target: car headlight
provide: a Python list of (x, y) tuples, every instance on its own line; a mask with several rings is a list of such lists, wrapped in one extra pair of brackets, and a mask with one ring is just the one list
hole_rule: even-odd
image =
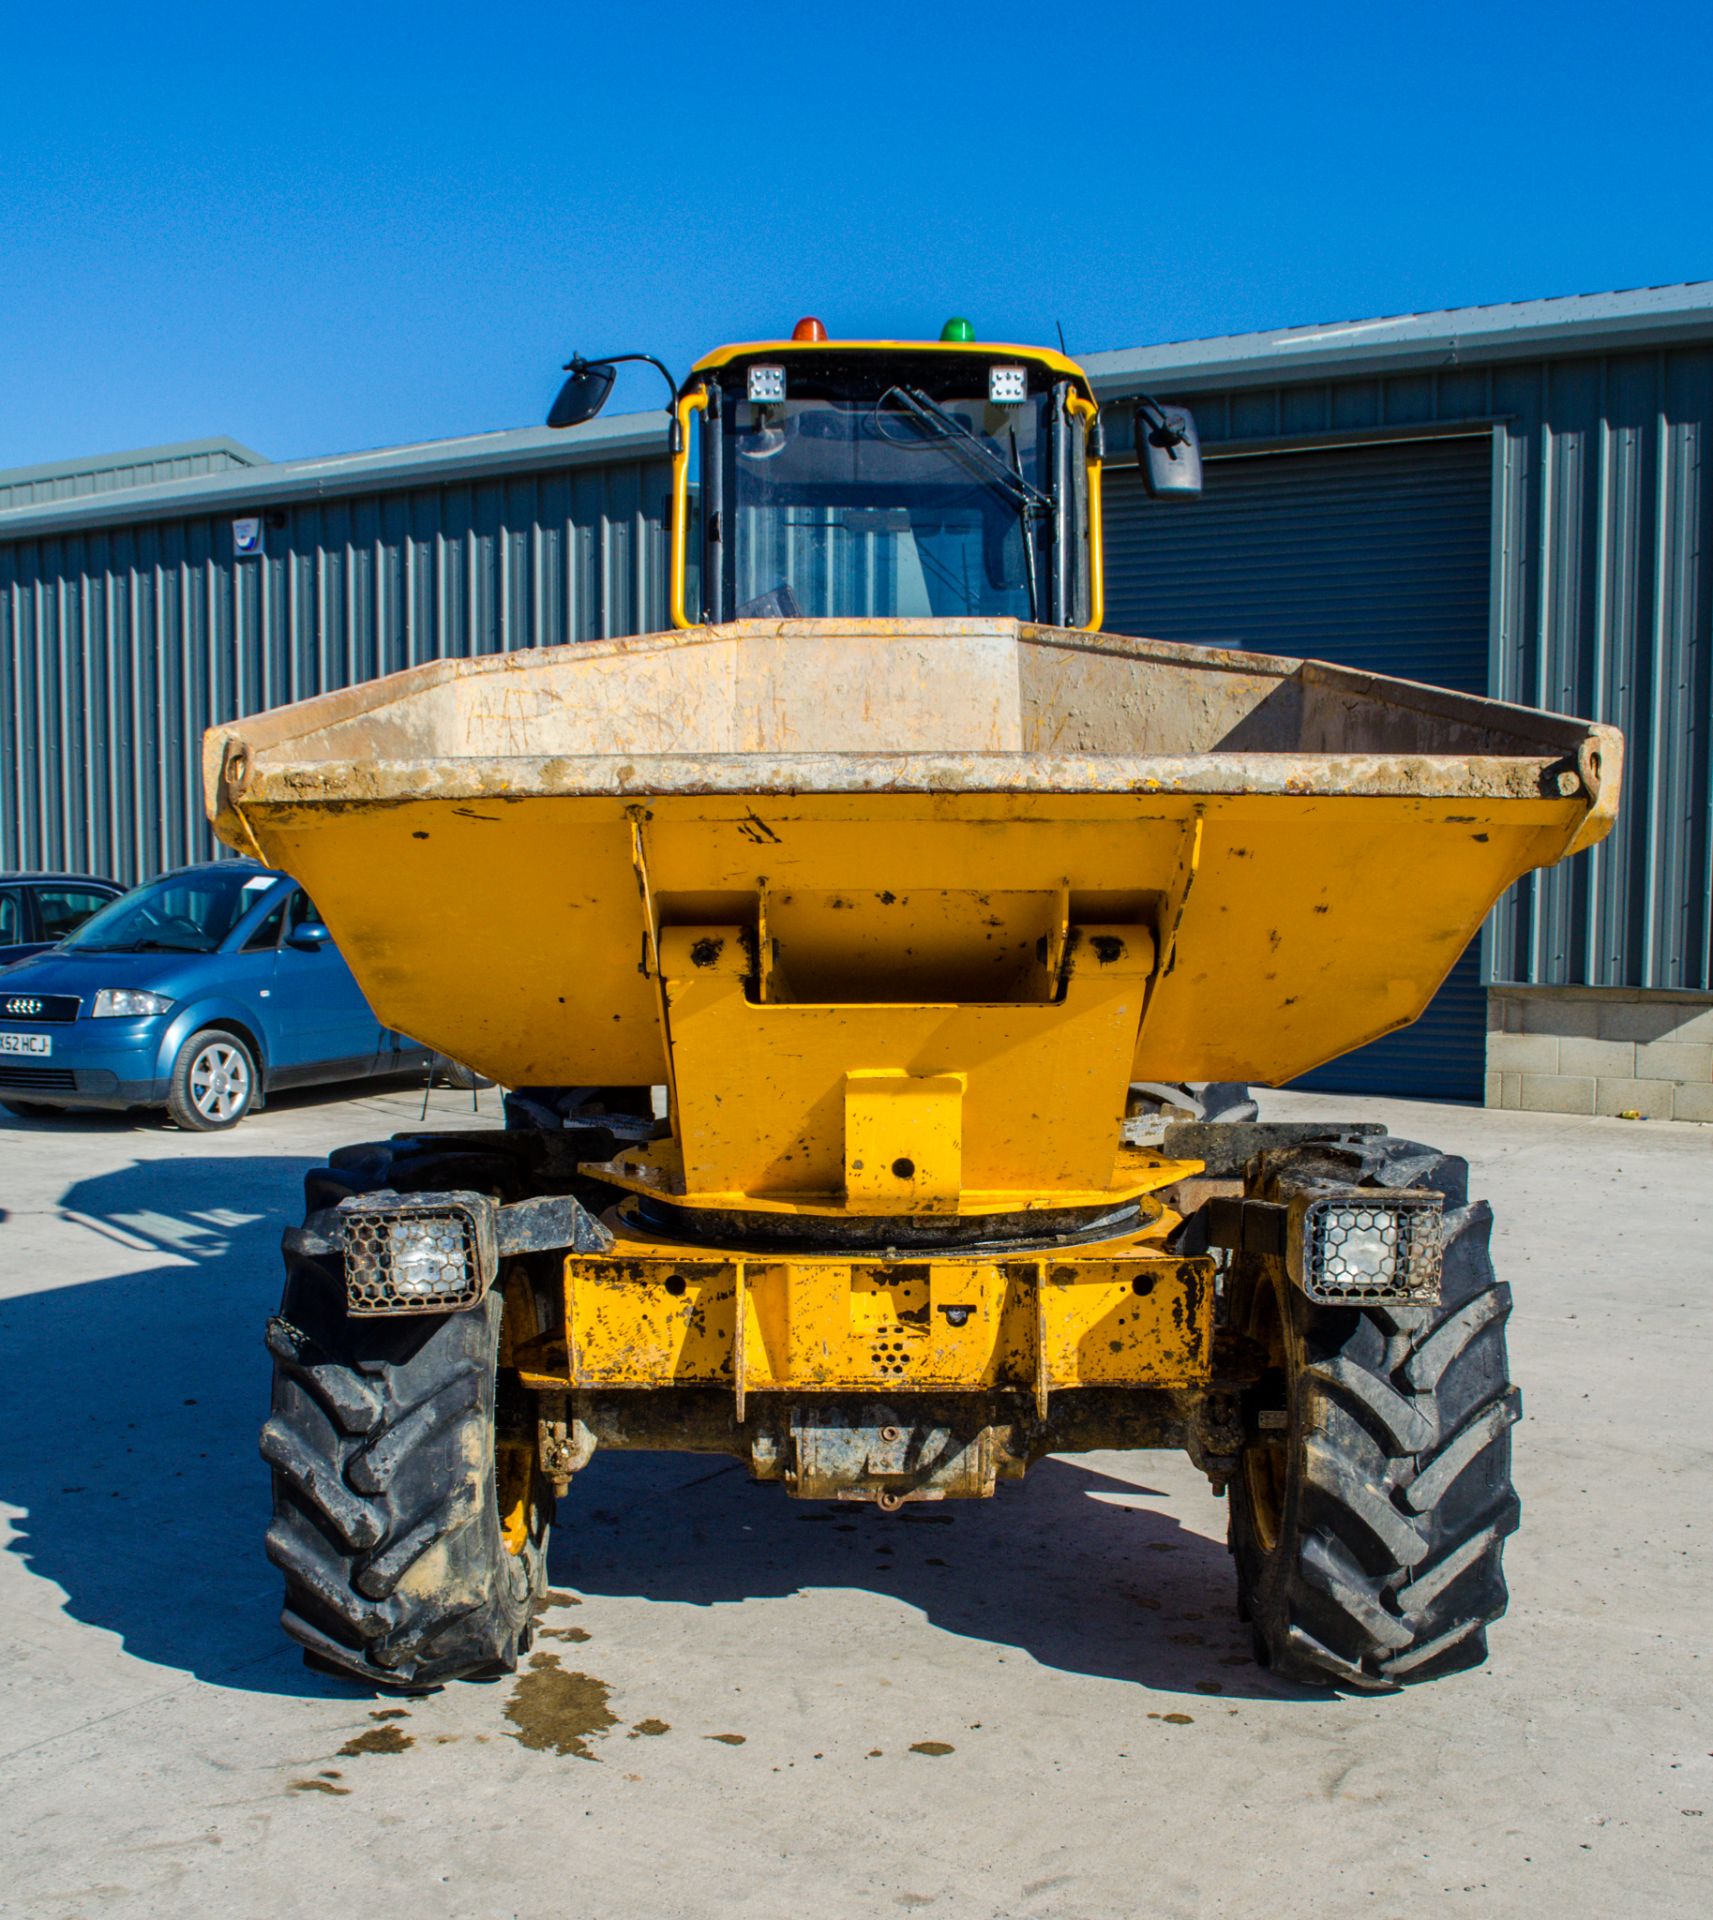
[(174, 1003), (169, 996), (144, 990), (121, 988), (102, 988), (95, 996), (91, 1017), (138, 1017), (163, 1015), (170, 1011)]

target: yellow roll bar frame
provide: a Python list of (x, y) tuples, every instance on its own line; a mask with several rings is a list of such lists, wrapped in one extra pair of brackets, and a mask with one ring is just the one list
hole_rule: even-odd
[(678, 448), (673, 461), (673, 522), (671, 532), (670, 584), (670, 616), (673, 627), (682, 630), (699, 624), (698, 620), (690, 618), (685, 606), (688, 524), (688, 486), (691, 437), (690, 416), (707, 408), (709, 397), (706, 387), (682, 394), (673, 409), (678, 431)]
[[(673, 409), (678, 428), (678, 450), (673, 457), (673, 518), (670, 554), (670, 617), (673, 628), (684, 630), (701, 624), (684, 603), (687, 575), (690, 415), (707, 409), (709, 396), (706, 386), (681, 393)], [(1086, 462), (1089, 490), (1090, 618), (1080, 631), (1099, 632), (1104, 620), (1104, 546), (1101, 461), (1091, 453)], [(1012, 352), (1086, 383), (1086, 373), (1072, 361), (1043, 348), (984, 347), (985, 352)], [(970, 351), (969, 342), (839, 342), (840, 348)], [(1086, 420), (1091, 444), (1099, 412), (1098, 402), (1075, 390), (1065, 397), (1067, 412)], [(720, 348), (697, 363), (691, 374), (719, 368), (735, 357), (758, 351), (756, 344)], [(761, 343), (761, 351), (825, 352), (828, 342), (794, 342)]]
[(1090, 617), (1082, 631), (1095, 632), (1101, 629), (1104, 616), (1104, 570), (1102, 492), (1102, 462), (1092, 451), (1094, 430), (1099, 414), (1098, 403), (1074, 392), (1066, 398), (1067, 412), (1086, 418), (1090, 450), (1087, 460), (1090, 569)]

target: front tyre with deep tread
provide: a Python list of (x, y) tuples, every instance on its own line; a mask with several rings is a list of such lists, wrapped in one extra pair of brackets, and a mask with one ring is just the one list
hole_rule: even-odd
[(1303, 1163), (1344, 1184), (1437, 1189), (1445, 1198), (1442, 1300), (1433, 1307), (1330, 1307), (1313, 1305), (1290, 1283), (1278, 1258), (1244, 1258), (1233, 1275), (1233, 1323), (1269, 1354), (1268, 1371), (1248, 1410), (1250, 1435), (1230, 1490), (1230, 1530), (1239, 1583), (1239, 1611), (1251, 1622), (1257, 1653), (1282, 1679), (1382, 1691), (1478, 1664), (1486, 1655), (1486, 1627), (1506, 1610), (1502, 1544), (1520, 1518), (1510, 1472), (1510, 1432), (1521, 1406), (1509, 1379), (1504, 1336), (1511, 1291), (1495, 1278), (1488, 1247), (1492, 1216), (1485, 1202), (1468, 1202), (1466, 1162), (1407, 1141), (1375, 1138), (1299, 1148), (1267, 1156), (1266, 1185)]
[[(497, 1287), (478, 1308), (447, 1315), (353, 1318), (346, 1313), (342, 1261), (312, 1235), (287, 1234), (285, 1296), (267, 1334), (274, 1365), (273, 1403), (260, 1446), (273, 1471), (274, 1507), (266, 1551), (285, 1576), (284, 1627), (314, 1661), (376, 1687), (413, 1690), (511, 1671), (527, 1646), (533, 1605), (545, 1588), (550, 1497), (536, 1469), (531, 1403), (499, 1365), (503, 1301)], [(312, 1213), (332, 1203), (360, 1171), (360, 1191), (387, 1184), (398, 1190), (483, 1187), (479, 1156), (424, 1155), (378, 1148), (365, 1159), (312, 1173), (306, 1182)]]

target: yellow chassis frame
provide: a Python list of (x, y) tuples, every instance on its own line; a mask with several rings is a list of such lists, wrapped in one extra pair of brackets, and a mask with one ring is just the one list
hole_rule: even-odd
[[(702, 1386), (732, 1391), (740, 1421), (749, 1392), (798, 1393), (1026, 1392), (1044, 1419), (1052, 1391), (1080, 1386), (1191, 1388), (1210, 1379), (1215, 1265), (1209, 1258), (1178, 1257), (1142, 1234), (1089, 1246), (1024, 1252), (750, 1253), (652, 1240), (626, 1232), (607, 1253), (570, 1255), (564, 1263), (565, 1339), (517, 1355), (524, 1385), (545, 1390)], [(1146, 1232), (1157, 1236), (1175, 1215), (1152, 1220)]]

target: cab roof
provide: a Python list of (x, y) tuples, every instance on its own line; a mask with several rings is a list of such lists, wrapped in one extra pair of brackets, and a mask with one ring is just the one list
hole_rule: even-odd
[(1093, 398), (1087, 374), (1076, 362), (1054, 350), (1011, 343), (970, 340), (868, 340), (829, 338), (822, 340), (777, 340), (730, 344), (718, 347), (694, 363), (690, 375), (714, 371), (735, 362), (761, 356), (840, 355), (854, 352), (959, 354), (988, 360), (1007, 359), (1027, 361), (1074, 381), (1086, 396)]

